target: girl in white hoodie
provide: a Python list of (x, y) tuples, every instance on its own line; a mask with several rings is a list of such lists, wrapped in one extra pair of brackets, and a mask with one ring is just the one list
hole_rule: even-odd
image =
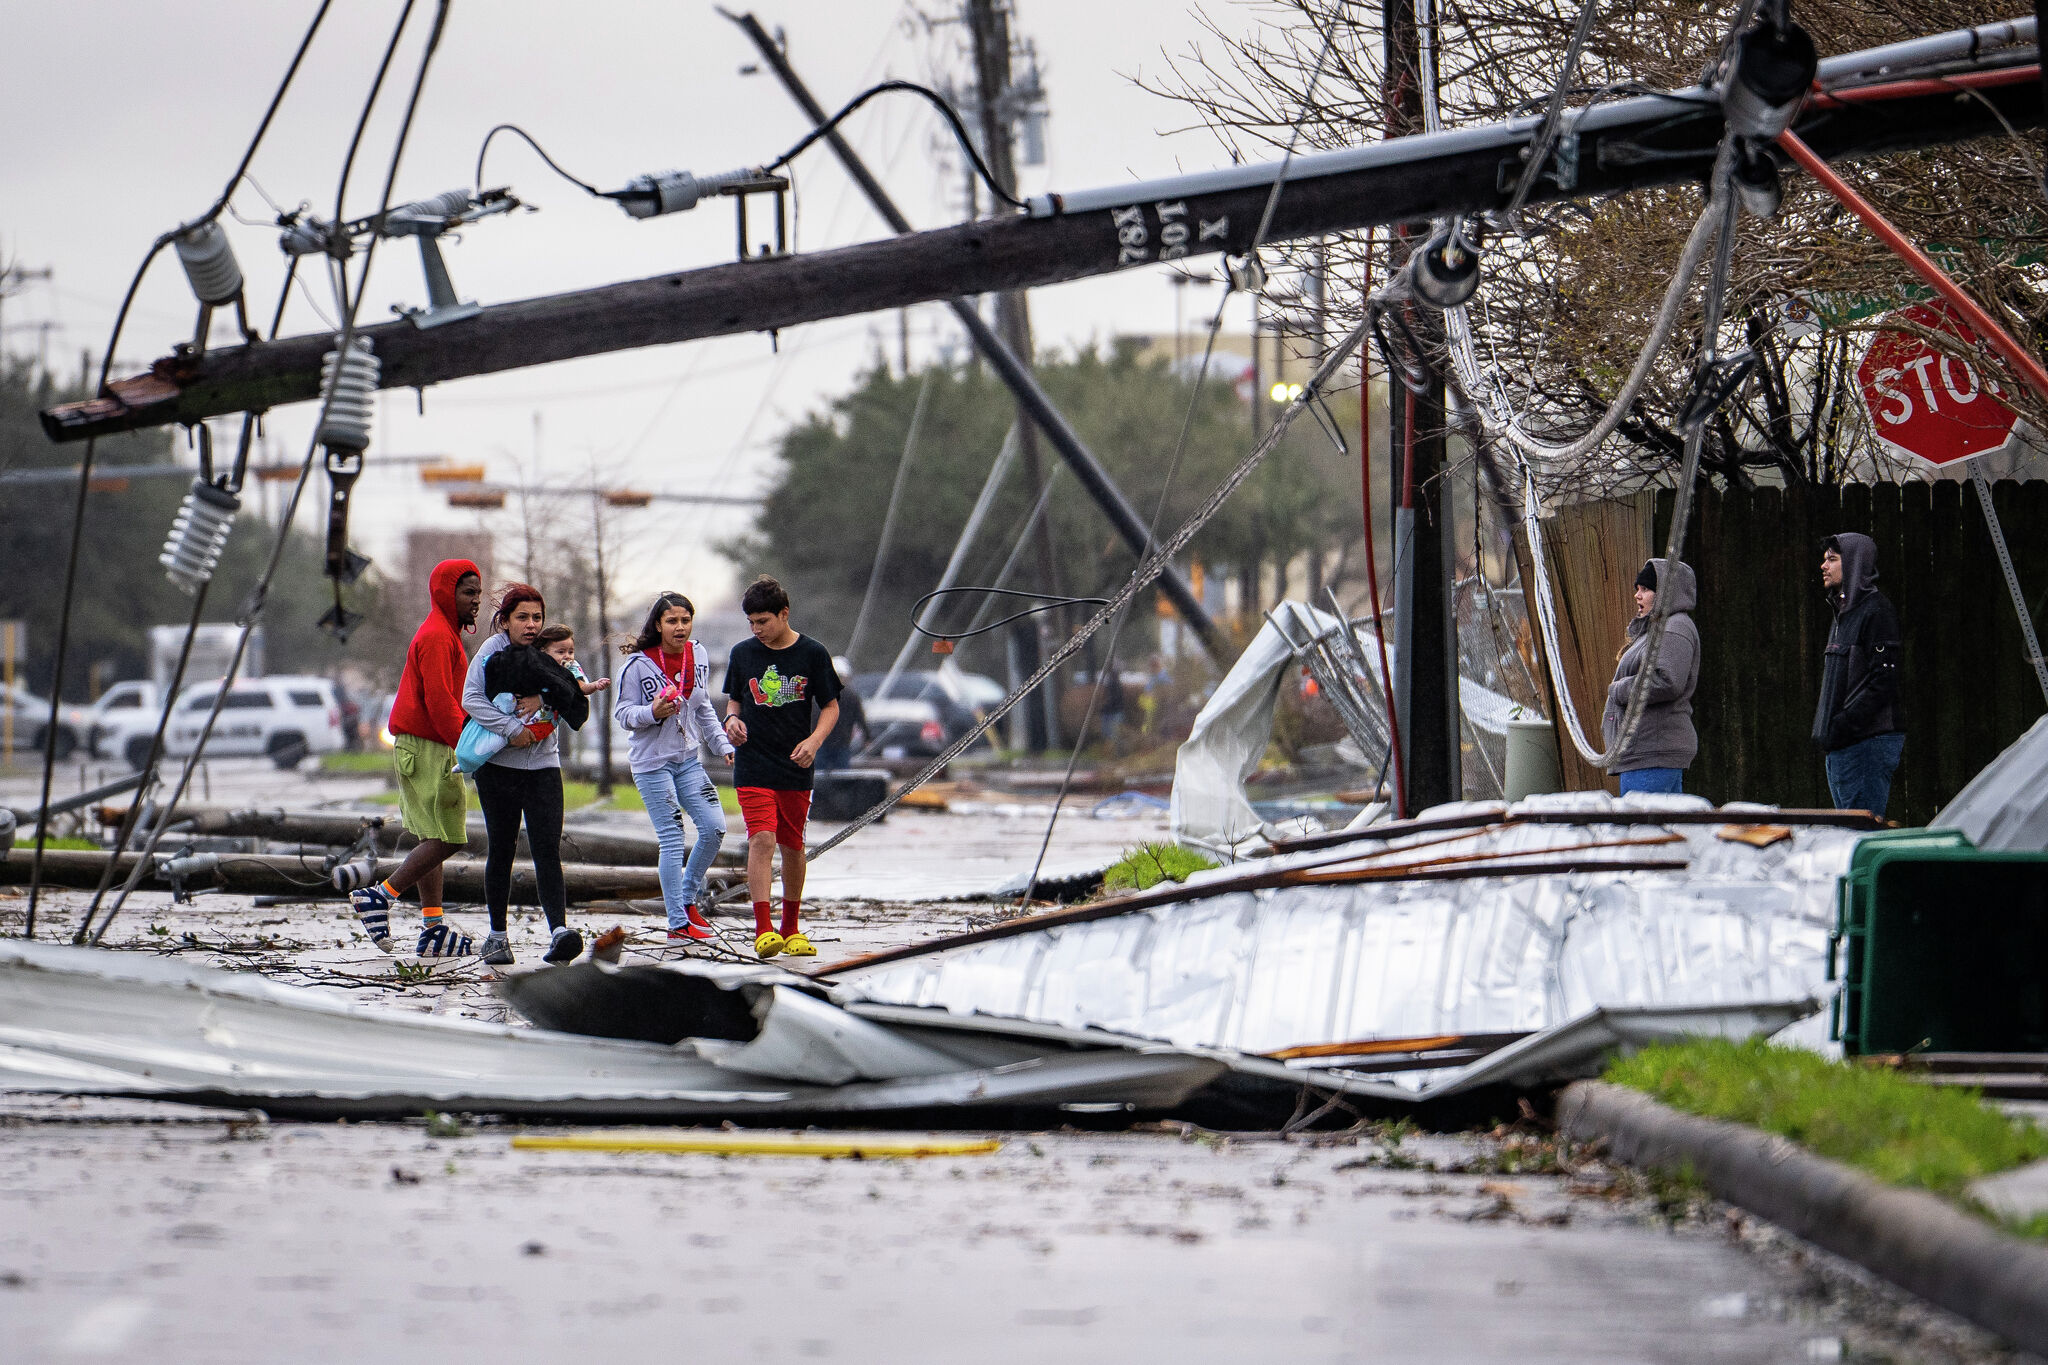
[[(682, 593), (664, 592), (656, 599), (638, 636), (622, 650), (628, 657), (617, 681), (616, 716), (630, 736), (629, 765), (660, 844), (660, 872), (671, 942), (712, 939), (715, 935), (699, 909), (705, 876), (728, 829), (718, 795), (698, 756), (700, 745), (708, 743), (731, 765), (734, 751), (711, 700), (709, 657), (691, 641), (695, 607)], [(694, 846), (686, 840), (684, 816), (697, 830)]]

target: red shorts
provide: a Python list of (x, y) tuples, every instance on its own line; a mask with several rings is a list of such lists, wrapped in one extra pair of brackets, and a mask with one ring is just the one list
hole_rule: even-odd
[(774, 831), (778, 846), (803, 848), (805, 827), (812, 793), (806, 790), (783, 790), (754, 787), (737, 787), (736, 792), (748, 835)]

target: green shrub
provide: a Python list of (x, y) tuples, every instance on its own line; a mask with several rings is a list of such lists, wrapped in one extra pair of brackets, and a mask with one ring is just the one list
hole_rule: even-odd
[(1103, 883), (1106, 892), (1145, 890), (1162, 881), (1181, 882), (1194, 873), (1216, 867), (1217, 863), (1203, 855), (1166, 842), (1151, 842), (1128, 849), (1122, 859), (1105, 871)]

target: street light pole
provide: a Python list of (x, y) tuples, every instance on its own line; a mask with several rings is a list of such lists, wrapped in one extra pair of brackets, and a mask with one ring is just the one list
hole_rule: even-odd
[[(611, 634), (608, 613), (608, 584), (605, 555), (604, 497), (594, 486), (592, 494), (594, 568), (596, 583), (596, 610), (600, 656), (608, 655)], [(614, 783), (611, 714), (612, 701), (610, 688), (598, 694), (598, 710), (599, 769), (596, 793), (602, 801), (612, 797)]]

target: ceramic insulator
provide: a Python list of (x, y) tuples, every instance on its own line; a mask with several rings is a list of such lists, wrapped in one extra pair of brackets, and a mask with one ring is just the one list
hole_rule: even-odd
[(159, 560), (171, 581), (188, 594), (195, 594), (212, 576), (239, 509), (239, 500), (233, 495), (196, 479), (176, 514)]
[(226, 234), (217, 222), (209, 221), (179, 233), (174, 240), (175, 249), (193, 290), (201, 303), (217, 306), (232, 303), (243, 291), (243, 276)]
[(322, 392), (328, 397), (317, 439), (331, 450), (362, 452), (369, 444), (375, 394), (382, 368), (367, 338), (355, 337), (345, 361), (339, 348), (327, 353), (322, 363)]

